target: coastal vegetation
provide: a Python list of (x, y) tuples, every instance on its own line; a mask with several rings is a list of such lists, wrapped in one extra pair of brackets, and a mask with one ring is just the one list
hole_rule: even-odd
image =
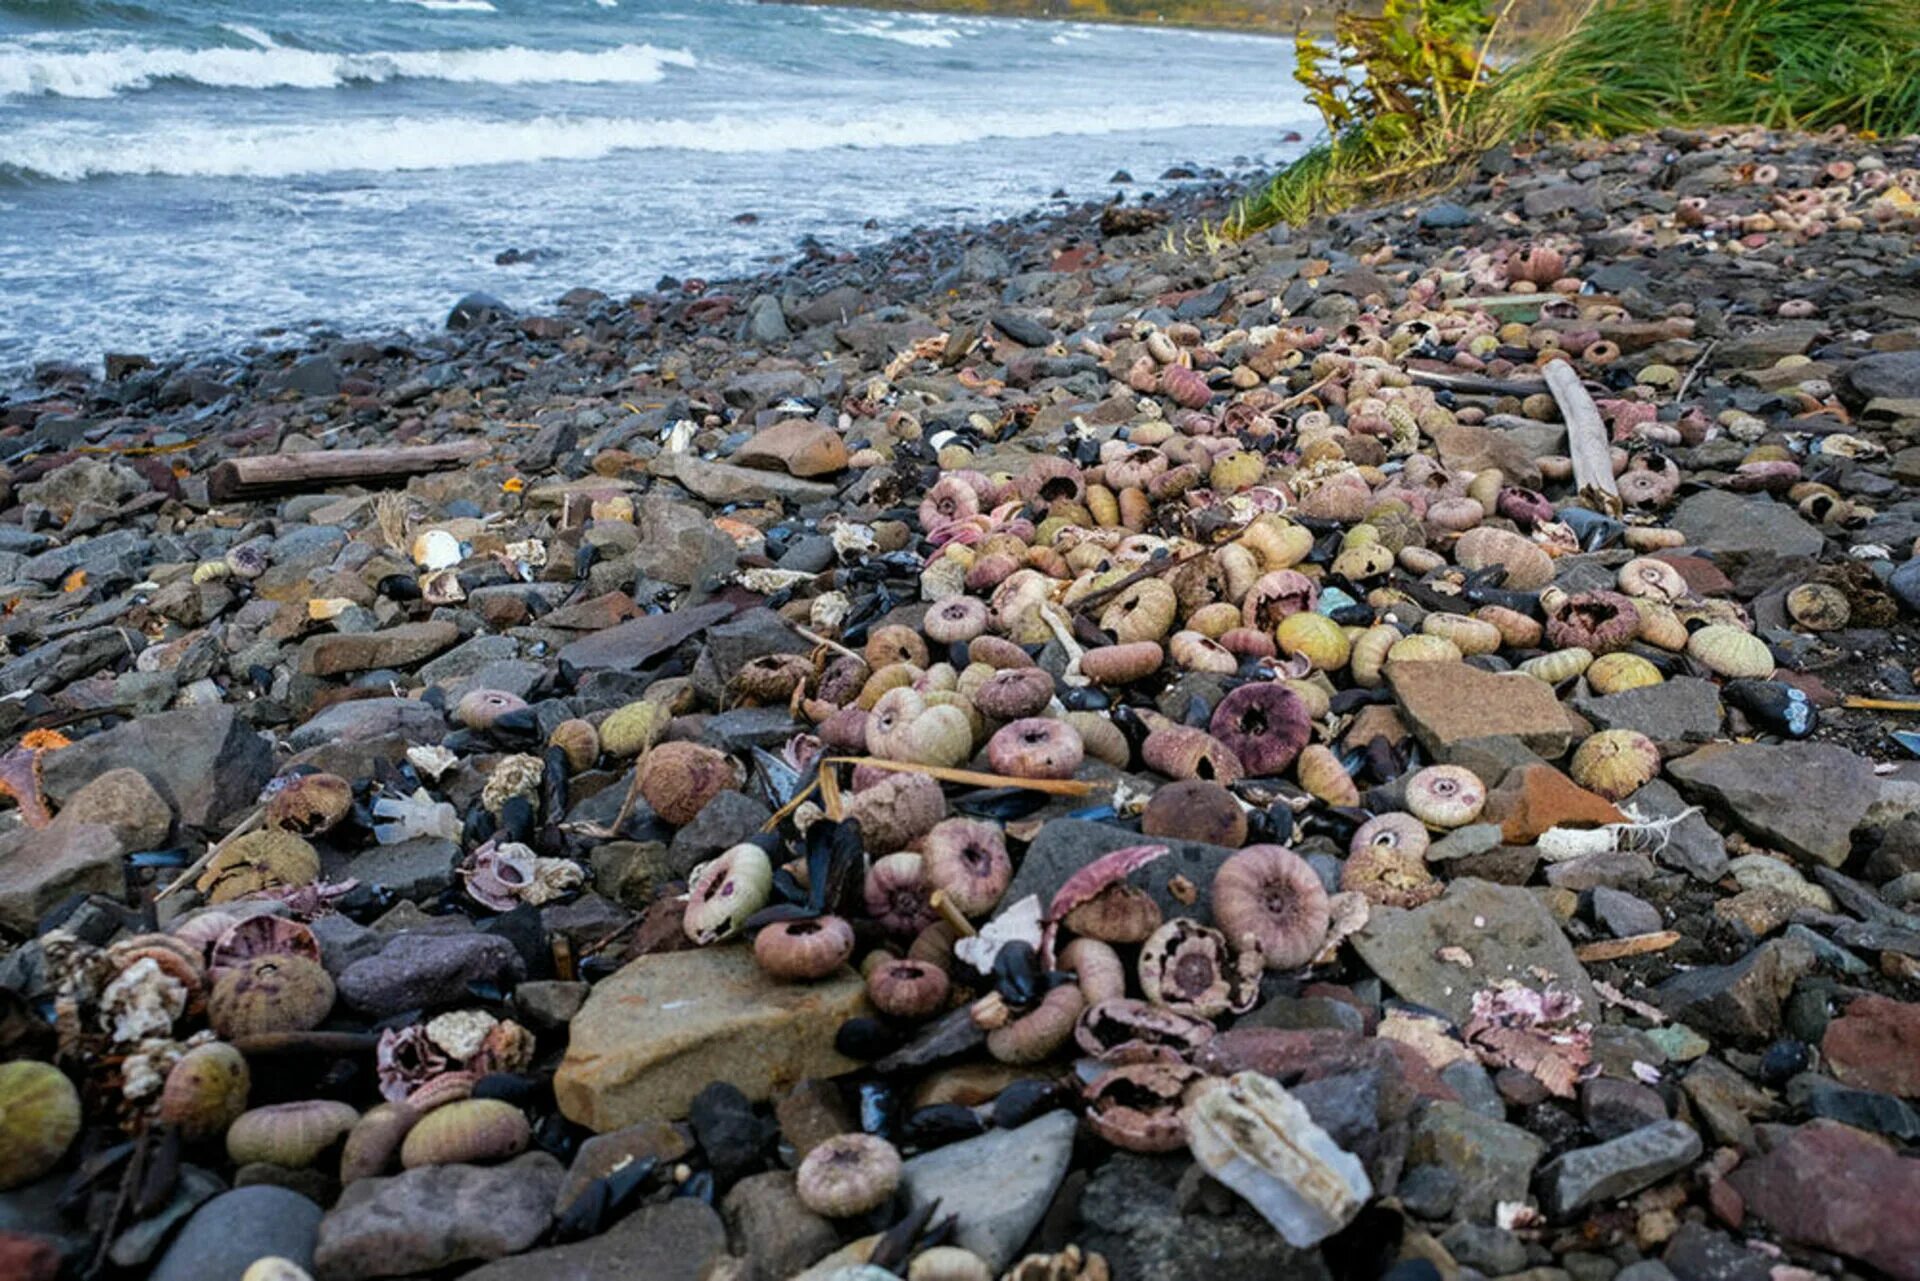
[(1531, 136), (1613, 136), (1647, 129), (1753, 124), (1814, 130), (1838, 127), (1869, 134), (1896, 135), (1920, 130), (1920, 29), (1906, 0), (1596, 0), (1567, 18), (1558, 34), (1523, 36), (1511, 23), (1514, 0), (1389, 0), (1375, 12), (1341, 11), (1329, 39), (1301, 30), (1295, 74), (1326, 121), (1326, 138), (1238, 207), (1226, 230), (1241, 234), (1366, 201), (1396, 197), (1442, 185), (1492, 145)]

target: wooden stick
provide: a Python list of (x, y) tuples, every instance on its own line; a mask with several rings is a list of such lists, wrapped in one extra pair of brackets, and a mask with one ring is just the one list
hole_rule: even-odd
[(1662, 951), (1678, 942), (1682, 936), (1676, 931), (1663, 931), (1655, 933), (1638, 935), (1586, 944), (1575, 949), (1576, 958), (1583, 963), (1607, 961)]
[(1571, 457), (1576, 484), (1583, 494), (1594, 490), (1610, 501), (1612, 511), (1619, 511), (1621, 506), (1613, 469), (1609, 436), (1598, 409), (1571, 366), (1564, 361), (1554, 360), (1543, 366), (1543, 373), (1568, 429), (1568, 451)]
[(1180, 557), (1169, 556), (1152, 562), (1110, 586), (1085, 596), (1075, 603), (1071, 612), (1083, 615), (1109, 601), (1134, 584), (1145, 579), (1159, 576), (1210, 553), (1211, 548), (1201, 548)]
[(976, 771), (892, 761), (862, 756), (826, 758), (822, 765), (846, 764), (871, 766), (879, 769), (922, 774), (939, 780), (985, 787), (1012, 787), (1043, 792), (1054, 795), (1083, 796), (1095, 791), (1099, 784), (1090, 781), (1023, 778)]
[(1849, 696), (1843, 702), (1842, 706), (1848, 709), (1857, 710), (1912, 712), (1920, 712), (1920, 700), (1886, 699), (1861, 696)]
[(293, 490), (320, 488), (343, 482), (376, 483), (397, 480), (469, 462), (489, 452), (493, 446), (484, 440), (468, 440), (425, 446), (330, 450), (229, 459), (216, 465), (208, 477), (209, 494), (216, 502)]
[(1547, 391), (1548, 387), (1544, 382), (1517, 379), (1503, 380), (1468, 374), (1450, 374), (1412, 368), (1405, 371), (1416, 384), (1473, 395), (1509, 395), (1522, 397)]

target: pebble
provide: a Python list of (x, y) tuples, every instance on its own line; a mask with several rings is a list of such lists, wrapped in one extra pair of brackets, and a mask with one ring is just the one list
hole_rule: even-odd
[(563, 1173), (557, 1160), (543, 1152), (532, 1152), (493, 1168), (455, 1164), (426, 1166), (389, 1177), (361, 1179), (347, 1185), (336, 1203), (320, 1221), (312, 1256), (316, 1281), (351, 1281), (429, 1271), (464, 1262), (485, 1261), (519, 1253), (537, 1241), (549, 1228), (553, 1199)]
[(187, 1221), (149, 1273), (153, 1281), (238, 1281), (255, 1260), (270, 1256), (288, 1259), (309, 1271), (314, 1267), (316, 1233), (322, 1218), (322, 1208), (303, 1196), (277, 1187), (255, 1186), (226, 1191), (204, 1202)]
[(981, 1256), (996, 1273), (1007, 1267), (1040, 1220), (1067, 1170), (1078, 1122), (1070, 1113), (1055, 1112), (1013, 1130), (994, 1132), (948, 1146), (906, 1161), (900, 1186), (911, 1208), (938, 1201), (942, 1212), (959, 1216), (953, 1242)]

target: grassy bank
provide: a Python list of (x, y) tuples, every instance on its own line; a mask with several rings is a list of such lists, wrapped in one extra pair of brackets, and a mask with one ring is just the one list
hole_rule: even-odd
[(1228, 229), (1246, 232), (1365, 201), (1402, 195), (1445, 182), (1489, 145), (1529, 135), (1609, 136), (1647, 129), (1751, 124), (1897, 135), (1920, 130), (1920, 18), (1910, 0), (1594, 0), (1556, 36), (1528, 43), (1509, 23), (1510, 13), (1470, 0), (1389, 0), (1384, 14), (1343, 18), (1332, 47), (1303, 36), (1299, 74), (1327, 121), (1329, 138), (1241, 204)]

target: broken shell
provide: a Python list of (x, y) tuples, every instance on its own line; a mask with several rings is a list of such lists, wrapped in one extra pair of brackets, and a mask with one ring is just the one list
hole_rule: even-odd
[(1588, 686), (1597, 694), (1606, 695), (1662, 683), (1664, 678), (1657, 667), (1644, 657), (1628, 652), (1617, 652), (1597, 658), (1585, 671)]
[(1338, 1147), (1302, 1105), (1273, 1080), (1257, 1073), (1241, 1072), (1199, 1097), (1188, 1113), (1189, 1147), (1206, 1172), (1244, 1197), (1294, 1248), (1309, 1248), (1347, 1225), (1372, 1195), (1373, 1187), (1359, 1159)]
[(1011, 1064), (1026, 1064), (1043, 1061), (1067, 1042), (1084, 1007), (1084, 998), (1077, 984), (1067, 983), (1050, 989), (1033, 1009), (988, 1033), (987, 1046), (990, 1054), (998, 1061)]
[(81, 1128), (82, 1110), (79, 1093), (66, 1075), (53, 1065), (31, 1059), (0, 1064), (0, 1193), (37, 1180), (57, 1166)]
[(1383, 843), (1371, 843), (1356, 849), (1342, 866), (1340, 884), (1342, 891), (1358, 893), (1373, 905), (1403, 908), (1415, 908), (1433, 900), (1443, 892), (1444, 886), (1433, 874), (1422, 857)]
[(1203, 1075), (1198, 1070), (1176, 1060), (1127, 1063), (1110, 1068), (1084, 1089), (1088, 1126), (1103, 1139), (1124, 1150), (1147, 1153), (1174, 1152), (1186, 1144), (1187, 1132), (1181, 1104), (1186, 1090)]
[(1222, 933), (1235, 940), (1254, 938), (1267, 969), (1294, 969), (1309, 963), (1320, 949), (1329, 927), (1330, 913), (1326, 889), (1310, 865), (1293, 852), (1280, 845), (1254, 845), (1224, 860), (1212, 883), (1212, 914)]
[[(1251, 776), (1279, 775), (1290, 766), (1311, 737), (1311, 718), (1301, 698), (1283, 685), (1269, 681), (1240, 686), (1223, 698), (1211, 717), (1209, 729)], [(1222, 777), (1220, 782), (1236, 781)]]
[(256, 1108), (243, 1113), (227, 1128), (226, 1145), (229, 1158), (237, 1165), (264, 1162), (296, 1169), (307, 1167), (353, 1127), (360, 1115), (352, 1106), (337, 1101), (313, 1100)]
[(1215, 782), (1195, 779), (1174, 782), (1156, 791), (1141, 815), (1141, 831), (1144, 835), (1196, 842), (1237, 849), (1245, 840), (1248, 828), (1246, 813), (1238, 800), (1226, 788)]
[(416, 536), (411, 547), (412, 559), (417, 566), (428, 571), (437, 571), (459, 565), (463, 555), (459, 540), (445, 530), (426, 530)]
[(1402, 812), (1389, 812), (1370, 819), (1356, 830), (1349, 844), (1350, 857), (1371, 846), (1383, 846), (1414, 858), (1423, 858), (1430, 844), (1430, 837), (1425, 824), (1411, 814)]
[(349, 1133), (342, 1151), (339, 1178), (343, 1185), (359, 1179), (385, 1174), (391, 1167), (407, 1134), (420, 1118), (420, 1114), (403, 1103), (384, 1102), (374, 1106), (357, 1121)]
[(1507, 572), (1502, 587), (1517, 591), (1537, 591), (1554, 580), (1555, 568), (1552, 557), (1541, 547), (1522, 535), (1492, 526), (1483, 525), (1469, 530), (1460, 536), (1453, 549), (1456, 564), (1467, 570), (1482, 570), (1498, 565)]
[(854, 950), (855, 938), (851, 925), (837, 915), (802, 920), (775, 922), (762, 928), (754, 938), (754, 956), (761, 968), (773, 978), (784, 981), (813, 981), (834, 973), (850, 959)]
[(1084, 746), (1077, 731), (1067, 722), (1034, 717), (1014, 721), (998, 730), (989, 741), (986, 750), (991, 769), (998, 773), (1028, 779), (1071, 779), (1084, 759)]
[(619, 758), (631, 757), (646, 751), (657, 742), (672, 718), (670, 710), (660, 703), (642, 700), (626, 704), (606, 716), (598, 727), (600, 744), (609, 755)]
[(1303, 749), (1295, 764), (1297, 777), (1302, 787), (1312, 796), (1330, 806), (1357, 806), (1360, 798), (1357, 786), (1336, 753), (1324, 744), (1311, 744)]
[(1636, 638), (1639, 616), (1631, 600), (1617, 592), (1591, 591), (1571, 595), (1547, 611), (1546, 636), (1557, 648), (1578, 647), (1599, 656), (1625, 648)]
[(1797, 624), (1815, 632), (1826, 632), (1844, 628), (1850, 619), (1850, 608), (1846, 595), (1838, 589), (1826, 583), (1803, 583), (1789, 591), (1786, 598), (1787, 610)]
[(690, 742), (668, 742), (648, 751), (638, 767), (638, 781), (641, 794), (661, 820), (678, 827), (688, 823), (716, 796), (737, 786), (737, 775), (731, 758), (716, 750)]
[(1212, 1038), (1216, 1029), (1210, 1021), (1121, 996), (1090, 1004), (1083, 1012), (1074, 1030), (1075, 1041), (1086, 1053), (1107, 1061), (1122, 1061), (1137, 1057), (1140, 1050), (1169, 1050), (1184, 1059)]
[(851, 1133), (832, 1136), (810, 1149), (796, 1173), (795, 1191), (805, 1208), (829, 1218), (848, 1218), (879, 1208), (892, 1198), (899, 1185), (903, 1166), (899, 1152), (886, 1140), (870, 1134)]
[(1175, 664), (1184, 670), (1227, 675), (1237, 670), (1238, 662), (1234, 653), (1221, 643), (1196, 631), (1184, 630), (1175, 633), (1168, 641), (1168, 650)]
[(1658, 748), (1650, 738), (1633, 730), (1617, 729), (1595, 733), (1584, 740), (1575, 752), (1569, 767), (1569, 774), (1579, 785), (1611, 801), (1620, 801), (1654, 778), (1660, 770), (1660, 754)]
[(214, 986), (207, 1003), (208, 1021), (217, 1034), (228, 1039), (264, 1033), (302, 1031), (318, 1027), (332, 1009), (336, 993), (333, 979), (318, 962), (299, 955), (267, 955), (254, 958), (224, 972)]
[(1100, 618), (1100, 628), (1113, 635), (1118, 643), (1125, 644), (1146, 641), (1158, 642), (1167, 636), (1178, 610), (1178, 597), (1170, 585), (1158, 578), (1148, 578), (1129, 586), (1104, 608)]
[(930, 902), (933, 887), (928, 877), (924, 856), (913, 852), (898, 852), (876, 860), (868, 870), (863, 890), (866, 907), (875, 920), (891, 933), (910, 937), (931, 924), (937, 915)]
[(222, 903), (264, 890), (310, 884), (319, 876), (320, 862), (316, 850), (305, 840), (292, 832), (268, 829), (249, 832), (230, 841), (208, 865), (195, 886), (212, 903)]
[(1013, 874), (1001, 829), (992, 824), (958, 817), (938, 823), (921, 841), (928, 880), (963, 916), (978, 917), (990, 912), (1005, 892)]
[(158, 1120), (175, 1128), (187, 1142), (197, 1142), (222, 1136), (230, 1124), (245, 1111), (251, 1081), (247, 1063), (239, 1051), (227, 1043), (216, 1041), (196, 1046), (183, 1055), (169, 1070), (157, 1109)]
[(570, 769), (577, 772), (587, 771), (597, 762), (601, 748), (600, 734), (590, 721), (579, 718), (572, 718), (557, 725), (548, 738), (548, 746), (560, 749)]
[(1617, 582), (1620, 592), (1630, 597), (1652, 599), (1670, 603), (1686, 598), (1690, 593), (1685, 579), (1673, 565), (1657, 558), (1643, 557), (1629, 561), (1618, 570)]
[(331, 830), (346, 818), (353, 804), (353, 788), (345, 778), (329, 773), (286, 774), (270, 783), (266, 801), (265, 820), (268, 827), (305, 836), (321, 834)]
[(859, 824), (865, 849), (870, 853), (901, 850), (916, 842), (946, 816), (948, 806), (939, 781), (920, 774), (895, 773), (856, 793), (845, 803), (846, 818)]
[[(1184, 917), (1165, 922), (1143, 945), (1138, 964), (1142, 990), (1149, 1001), (1184, 1014), (1211, 1019), (1230, 1011), (1246, 1012), (1258, 997), (1259, 975), (1265, 964), (1257, 946), (1243, 946), (1255, 941), (1254, 936), (1241, 934), (1242, 950), (1237, 958), (1232, 956), (1223, 933)], [(1279, 847), (1254, 847), (1269, 850)]]
[(1703, 667), (1717, 675), (1732, 679), (1768, 679), (1775, 669), (1774, 657), (1766, 643), (1757, 636), (1727, 624), (1710, 624), (1693, 633), (1686, 647), (1686, 653)]
[(1162, 925), (1163, 915), (1157, 903), (1145, 890), (1123, 883), (1114, 883), (1069, 910), (1061, 921), (1074, 934), (1114, 944), (1129, 944), (1142, 942)]
[(771, 862), (765, 850), (750, 842), (733, 846), (718, 857), (694, 870), (691, 877), (683, 927), (688, 938), (697, 944), (706, 945), (729, 938), (742, 931), (748, 918), (765, 906), (772, 889), (773, 875)]
[(884, 1014), (903, 1019), (925, 1019), (945, 1008), (950, 988), (947, 974), (935, 966), (914, 960), (887, 959), (874, 966), (867, 976), (868, 995), (874, 1006)]
[(1406, 809), (1430, 828), (1453, 829), (1472, 823), (1479, 815), (1486, 801), (1486, 789), (1480, 779), (1465, 767), (1450, 765), (1437, 765), (1424, 768), (1413, 775), (1406, 785)]
[(401, 1143), (401, 1167), (411, 1170), (422, 1166), (504, 1160), (525, 1150), (531, 1139), (531, 1129), (525, 1114), (511, 1104), (501, 1100), (467, 1098), (430, 1111), (409, 1129)]

